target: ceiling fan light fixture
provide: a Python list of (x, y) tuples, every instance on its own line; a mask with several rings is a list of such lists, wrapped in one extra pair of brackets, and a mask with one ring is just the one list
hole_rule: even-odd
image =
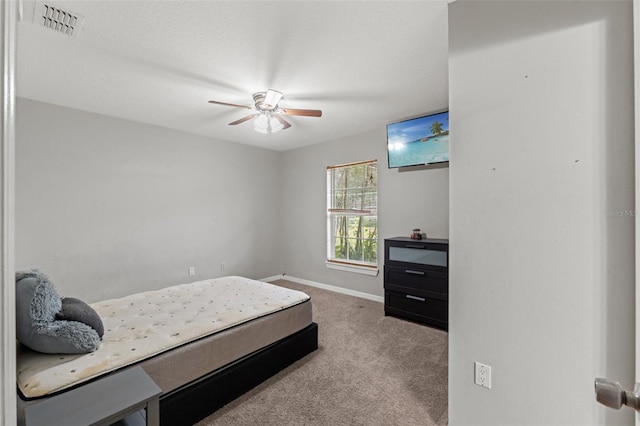
[(267, 116), (263, 114), (259, 114), (254, 120), (254, 129), (259, 132), (262, 133), (268, 133), (268, 126), (269, 124)]
[(264, 134), (275, 133), (283, 129), (284, 125), (275, 117), (270, 114), (262, 113), (254, 119), (254, 129), (258, 132)]
[(284, 126), (277, 118), (273, 117), (271, 117), (269, 121), (270, 126), (271, 130), (271, 133), (274, 133), (279, 131), (283, 129), (285, 127)]

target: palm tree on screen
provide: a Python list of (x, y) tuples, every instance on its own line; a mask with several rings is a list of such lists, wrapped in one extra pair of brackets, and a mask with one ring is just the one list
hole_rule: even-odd
[(436, 122), (432, 123), (431, 128), (432, 134), (441, 134), (443, 130), (442, 123), (435, 121)]

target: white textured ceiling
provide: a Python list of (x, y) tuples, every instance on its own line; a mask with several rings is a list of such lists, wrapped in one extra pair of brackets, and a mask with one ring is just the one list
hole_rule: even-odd
[[(17, 96), (226, 140), (277, 150), (285, 150), (382, 128), (390, 122), (448, 108), (447, 51), (447, 0), (433, 1), (86, 1), (53, 1), (52, 4), (85, 17), (81, 30), (75, 38), (60, 34), (31, 23), (34, 2), (23, 1), (23, 18), (18, 27)], [(322, 118), (286, 116), (292, 127), (275, 134), (265, 135), (255, 132), (250, 121), (233, 127), (227, 124), (247, 115), (248, 110), (209, 104), (210, 99), (245, 105), (252, 105), (251, 94), (271, 88), (283, 92), (280, 107), (323, 110)]]

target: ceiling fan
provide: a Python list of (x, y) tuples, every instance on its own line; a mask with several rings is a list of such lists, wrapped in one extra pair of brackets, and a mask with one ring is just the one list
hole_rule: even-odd
[(270, 89), (266, 91), (253, 93), (254, 106), (248, 106), (210, 100), (209, 103), (248, 109), (254, 111), (249, 115), (228, 124), (235, 125), (254, 119), (254, 126), (255, 130), (261, 133), (274, 133), (287, 128), (291, 127), (291, 124), (281, 116), (281, 114), (314, 117), (322, 117), (322, 110), (280, 108), (278, 104), (283, 97), (283, 93)]

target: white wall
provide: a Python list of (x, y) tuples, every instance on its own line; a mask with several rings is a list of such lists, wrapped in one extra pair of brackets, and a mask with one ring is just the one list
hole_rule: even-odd
[[(277, 152), (216, 140), (24, 99), (18, 99), (16, 139), (16, 270), (39, 267), (49, 275), (61, 294), (94, 301), (150, 289), (217, 276), (235, 274), (259, 279), (279, 273), (279, 254), (274, 248), (281, 237), (273, 224), (278, 222)], [(196, 267), (196, 275), (190, 278), (186, 272), (191, 265)], [(228, 267), (224, 272), (219, 269), (223, 260)]]
[[(379, 130), (320, 144), (284, 152), (281, 159), (280, 185), (282, 189), (281, 250), (283, 257), (282, 272), (288, 275), (383, 297), (383, 239), (396, 236), (408, 236), (413, 228), (419, 227), (431, 238), (448, 238), (449, 195), (448, 190), (449, 168), (441, 166), (427, 166), (403, 170), (387, 168), (386, 129), (382, 125)], [(378, 159), (378, 231), (380, 236), (378, 253), (379, 275), (374, 277), (329, 269), (325, 266), (327, 252), (326, 195), (326, 166), (374, 159)]]
[[(593, 383), (595, 377), (609, 377), (633, 389), (634, 253), (632, 209), (634, 205), (632, 23), (631, 2), (476, 2), (453, 2), (449, 8), (451, 141), (450, 190), (450, 322), (449, 421), (451, 425), (474, 424), (561, 425), (633, 424), (633, 410), (613, 411), (595, 403)], [(473, 385), (473, 361), (479, 361), (492, 366), (493, 390)]]

